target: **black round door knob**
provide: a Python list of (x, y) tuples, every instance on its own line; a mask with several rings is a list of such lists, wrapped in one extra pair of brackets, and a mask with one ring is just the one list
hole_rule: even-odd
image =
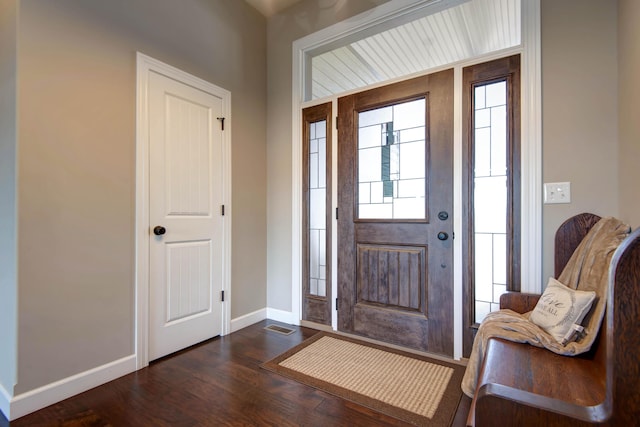
[(164, 227), (160, 226), (155, 226), (153, 230), (153, 233), (158, 236), (163, 235), (166, 233), (166, 229)]
[(438, 239), (442, 241), (443, 241), (447, 240), (449, 236), (448, 235), (446, 232), (439, 232), (437, 236)]

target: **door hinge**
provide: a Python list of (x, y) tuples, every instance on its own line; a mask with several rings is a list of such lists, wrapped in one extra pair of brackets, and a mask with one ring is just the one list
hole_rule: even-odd
[(336, 207), (335, 212), (335, 219), (337, 220), (339, 219), (338, 208), (339, 207)]
[(225, 118), (223, 117), (218, 117), (217, 120), (219, 120), (221, 123), (221, 130), (224, 131), (224, 124)]
[(221, 215), (224, 216), (225, 214), (225, 205), (221, 205)]
[(338, 117), (337, 115), (335, 119), (336, 125), (336, 131), (338, 128)]
[(224, 294), (224, 290), (222, 290), (221, 293), (221, 301), (223, 302), (225, 301)]
[(335, 308), (337, 312), (338, 310), (338, 298), (335, 298)]

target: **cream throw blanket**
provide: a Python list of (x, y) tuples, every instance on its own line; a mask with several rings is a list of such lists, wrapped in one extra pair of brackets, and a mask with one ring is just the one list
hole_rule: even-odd
[(525, 343), (544, 348), (558, 354), (571, 356), (586, 352), (590, 349), (600, 327), (606, 306), (606, 298), (608, 287), (608, 276), (610, 260), (614, 252), (630, 231), (630, 227), (614, 218), (608, 217), (600, 220), (588, 233), (577, 248), (564, 269), (558, 280), (569, 288), (585, 291), (595, 291), (597, 296), (591, 311), (583, 321), (586, 335), (577, 342), (571, 342), (563, 346), (541, 328), (529, 321), (529, 313), (519, 314), (511, 310), (500, 310), (489, 314), (481, 324), (476, 335), (468, 365), (462, 383), (462, 389), (465, 394), (472, 398), (474, 394), (488, 339), (492, 337), (503, 338), (510, 341)]

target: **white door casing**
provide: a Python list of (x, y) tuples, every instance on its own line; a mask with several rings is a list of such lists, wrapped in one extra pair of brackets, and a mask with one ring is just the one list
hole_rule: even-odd
[[(230, 234), (230, 150), (229, 145), (230, 113), (230, 94), (224, 90), (138, 53), (137, 229), (137, 326), (136, 351), (139, 369), (150, 361), (215, 336), (227, 333), (229, 329)], [(164, 234), (154, 235), (154, 227), (164, 227)], [(226, 302), (220, 298), (224, 290)]]

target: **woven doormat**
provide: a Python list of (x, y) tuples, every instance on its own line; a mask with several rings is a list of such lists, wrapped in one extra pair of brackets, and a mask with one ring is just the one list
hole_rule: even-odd
[(449, 426), (454, 416), (462, 394), (460, 386), (464, 370), (463, 366), (368, 343), (334, 334), (321, 332), (288, 351), (265, 363), (261, 367), (404, 421), (420, 426)]

